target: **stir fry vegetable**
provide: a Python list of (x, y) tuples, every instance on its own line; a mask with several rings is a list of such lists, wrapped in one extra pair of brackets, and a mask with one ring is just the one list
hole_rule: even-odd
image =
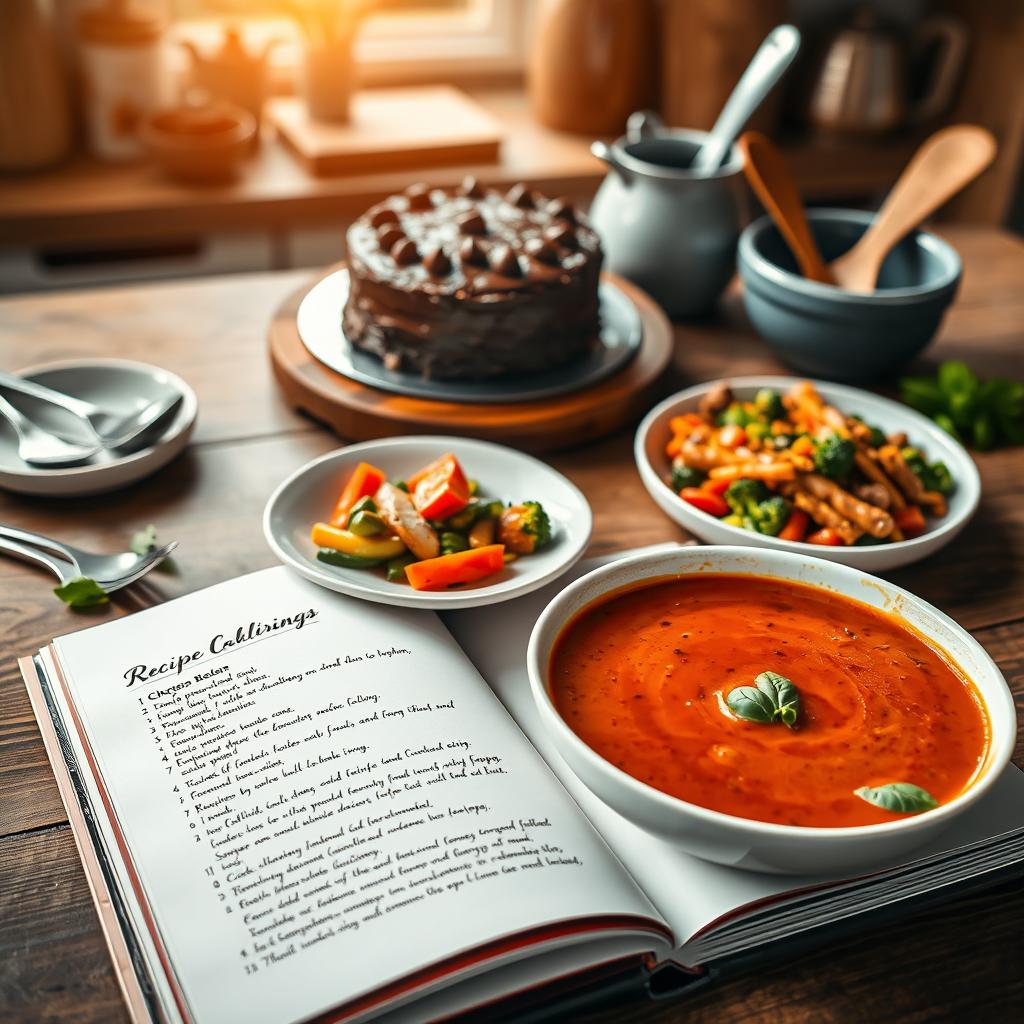
[(361, 462), (345, 483), (329, 521), (314, 524), (310, 533), (321, 563), (347, 569), (380, 569), (390, 582), (407, 583), (417, 590), (443, 590), (472, 583), (500, 572), (507, 562), (545, 547), (552, 539), (551, 523), (543, 507), (534, 500), (507, 506), (503, 501), (480, 496), (478, 482), (467, 478), (455, 455), (445, 454), (405, 480), (389, 480), (381, 469)]
[(670, 424), (672, 435), (666, 450), (672, 462), (668, 483), (684, 501), (730, 525), (786, 540), (829, 546), (842, 546), (889, 543), (917, 537), (927, 529), (926, 516), (941, 518), (947, 511), (946, 499), (955, 486), (948, 469), (942, 462), (932, 462), (902, 434), (888, 436), (880, 429), (825, 403), (810, 382), (801, 382), (784, 395), (770, 389), (759, 390), (752, 401), (737, 401), (727, 385), (720, 385), (704, 396), (697, 412), (674, 417)]

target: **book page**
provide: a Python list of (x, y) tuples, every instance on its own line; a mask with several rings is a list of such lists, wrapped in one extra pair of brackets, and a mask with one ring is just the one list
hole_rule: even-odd
[[(444, 614), (449, 629), (529, 738), (669, 923), (680, 951), (679, 961), (693, 967), (704, 962), (704, 957), (723, 952), (719, 947), (687, 945), (721, 920), (749, 908), (754, 914), (764, 901), (783, 901), (812, 888), (838, 893), (828, 906), (829, 920), (885, 905), (913, 893), (906, 883), (908, 865), (896, 865), (871, 877), (877, 880), (860, 904), (838, 892), (857, 883), (837, 876), (819, 877), (774, 875), (733, 868), (696, 858), (626, 820), (583, 785), (564, 761), (548, 735), (533, 700), (524, 655), (534, 624), (547, 604), (567, 583), (614, 559), (639, 552), (629, 551), (580, 563), (556, 583), (505, 605), (500, 629), (488, 620), (480, 608)], [(912, 854), (923, 884), (933, 887), (978, 873), (968, 861), (945, 876), (926, 870), (928, 860), (1024, 827), (1024, 774), (1011, 765), (986, 799), (967, 811), (953, 828)], [(761, 920), (745, 942), (746, 947), (820, 923), (808, 909), (776, 927)], [(1013, 858), (1013, 847), (993, 850), (992, 859), (997, 864)], [(826, 894), (818, 892), (806, 898), (811, 903), (823, 902)], [(903, 879), (902, 885), (886, 884), (890, 878)]]
[[(87, 745), (174, 979), (183, 1016), (201, 1024), (231, 1020), (275, 1024), (306, 1019), (475, 946), (556, 922), (617, 918), (638, 935), (637, 949), (658, 947), (658, 915), (536, 754), (433, 613), (385, 607), (330, 593), (279, 568), (252, 574), (123, 619), (61, 638), (53, 646)], [(571, 929), (559, 942), (577, 941)]]

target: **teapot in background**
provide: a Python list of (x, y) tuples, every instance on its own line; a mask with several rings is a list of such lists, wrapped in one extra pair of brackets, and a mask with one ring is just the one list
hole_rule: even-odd
[(709, 134), (702, 131), (666, 128), (654, 113), (638, 111), (629, 118), (626, 135), (612, 143), (594, 142), (592, 152), (610, 168), (591, 206), (590, 220), (602, 240), (606, 268), (631, 280), (648, 292), (673, 318), (694, 317), (709, 311), (734, 274), (736, 245), (746, 213), (741, 157), (734, 147), (720, 169), (709, 174), (692, 170), (689, 165)]
[[(810, 101), (810, 121), (822, 132), (862, 135), (884, 134), (909, 123), (923, 123), (940, 116), (949, 106), (966, 56), (967, 38), (965, 29), (955, 18), (939, 14), (922, 19), (909, 34), (881, 22), (869, 8), (860, 10), (852, 24), (839, 32), (828, 47)], [(929, 82), (920, 97), (911, 101), (910, 69), (913, 56), (933, 46), (937, 48)]]

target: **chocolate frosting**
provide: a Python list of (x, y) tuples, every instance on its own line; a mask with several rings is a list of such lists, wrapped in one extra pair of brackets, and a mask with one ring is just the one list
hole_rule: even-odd
[[(345, 334), (352, 344), (381, 356), (386, 365), (445, 379), (477, 379), (554, 367), (585, 354), (598, 334), (598, 283), (602, 256), (598, 238), (582, 216), (564, 200), (551, 203), (537, 193), (517, 185), (503, 195), (473, 181), (451, 191), (418, 186), (372, 207), (348, 229), (347, 240), (351, 288), (344, 314)], [(396, 244), (396, 229), (401, 231), (403, 241)]]

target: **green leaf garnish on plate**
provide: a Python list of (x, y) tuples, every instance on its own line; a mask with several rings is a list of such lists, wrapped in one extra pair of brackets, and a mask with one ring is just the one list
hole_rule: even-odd
[(799, 692), (791, 680), (775, 672), (762, 672), (755, 679), (755, 686), (742, 686), (731, 691), (726, 698), (727, 705), (738, 718), (762, 724), (771, 724), (779, 720), (791, 729), (796, 726), (801, 704)]
[(911, 783), (899, 782), (875, 787), (861, 787), (854, 791), (856, 795), (867, 802), (893, 813), (910, 814), (918, 813), (936, 808), (939, 804), (932, 795), (922, 788)]
[(55, 588), (53, 593), (72, 608), (86, 608), (108, 603), (109, 595), (95, 580), (85, 577), (77, 577), (67, 583)]

